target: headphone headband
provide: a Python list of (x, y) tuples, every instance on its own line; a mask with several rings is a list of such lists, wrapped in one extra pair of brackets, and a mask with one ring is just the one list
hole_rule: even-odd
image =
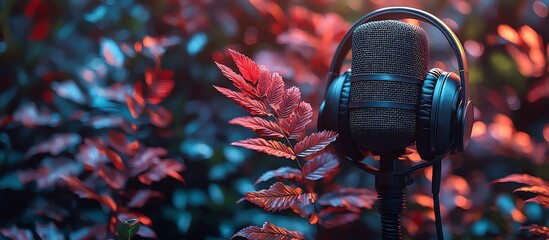
[(437, 28), (445, 37), (447, 39), (453, 50), (457, 59), (461, 84), (461, 99), (465, 101), (469, 100), (468, 96), (469, 96), (467, 87), (469, 82), (468, 77), (466, 57), (465, 52), (459, 40), (452, 30), (441, 20), (428, 12), (408, 7), (387, 7), (368, 13), (353, 24), (340, 43), (333, 57), (330, 68), (328, 77), (328, 87), (339, 73), (346, 55), (352, 49), (352, 35), (355, 29), (364, 23), (372, 21), (396, 19), (411, 18), (430, 24)]

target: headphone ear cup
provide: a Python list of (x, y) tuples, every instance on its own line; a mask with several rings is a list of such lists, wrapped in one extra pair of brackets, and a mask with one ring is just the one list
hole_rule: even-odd
[(456, 147), (458, 151), (462, 152), (466, 149), (469, 144), (471, 136), (474, 119), (474, 107), (473, 103), (469, 100), (465, 101), (467, 102), (461, 104), (466, 104), (464, 109), (466, 110), (464, 112), (461, 107), (459, 110), (458, 119), (458, 135), (457, 139), (462, 141), (458, 142)]
[(345, 79), (345, 75), (339, 76), (331, 83), (326, 92), (325, 98), (320, 107), (319, 112), (317, 124), (319, 130), (327, 130), (338, 131), (339, 121), (339, 111), (341, 90)]
[(425, 160), (430, 160), (436, 157), (436, 152), (433, 147), (431, 143), (434, 143), (434, 137), (432, 133), (431, 118), (433, 102), (433, 98), (436, 85), (439, 78), (442, 75), (443, 71), (437, 68), (432, 68), (427, 74), (423, 82), (421, 94), (418, 114), (417, 121), (417, 128), (416, 147), (421, 158)]
[(330, 130), (335, 131), (339, 134), (335, 143), (333, 144), (337, 151), (349, 160), (358, 161), (364, 157), (359, 148), (352, 139), (349, 124), (349, 110), (348, 112), (350, 89), (350, 84), (351, 72), (348, 71), (336, 78), (328, 88), (325, 98), (320, 108), (318, 120), (318, 130)]

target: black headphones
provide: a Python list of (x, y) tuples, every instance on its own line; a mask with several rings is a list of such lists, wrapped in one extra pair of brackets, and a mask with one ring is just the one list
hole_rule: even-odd
[[(338, 76), (346, 56), (352, 46), (352, 35), (355, 29), (364, 23), (371, 21), (410, 18), (422, 21), (431, 24), (441, 31), (450, 44), (457, 58), (459, 69), (459, 76), (451, 72), (446, 72), (437, 68), (431, 69), (425, 77), (422, 86), (419, 104), (417, 108), (416, 133), (416, 146), (421, 158), (427, 161), (399, 173), (404, 174), (428, 165), (443, 158), (453, 151), (462, 151), (469, 145), (473, 121), (473, 104), (470, 100), (468, 89), (469, 84), (465, 52), (459, 40), (449, 27), (439, 19), (431, 14), (421, 10), (405, 7), (389, 7), (374, 11), (364, 16), (356, 22), (346, 34), (336, 50), (330, 69), (328, 77), (328, 86), (324, 100), (320, 107), (318, 122), (319, 130), (331, 130), (339, 132), (339, 136), (334, 146), (339, 153), (349, 160), (356, 162), (361, 161), (364, 157), (358, 146), (351, 137), (349, 115), (349, 99), (351, 74), (350, 70)], [(377, 169), (368, 166), (365, 170), (376, 173)]]

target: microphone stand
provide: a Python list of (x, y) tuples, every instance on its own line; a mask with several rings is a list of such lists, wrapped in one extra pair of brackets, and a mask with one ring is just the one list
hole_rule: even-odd
[(440, 203), (438, 194), (440, 190), (441, 174), (441, 161), (451, 153), (451, 146), (441, 154), (429, 161), (406, 168), (404, 162), (399, 160), (398, 157), (404, 154), (404, 148), (399, 154), (395, 153), (373, 153), (380, 156), (380, 161), (379, 170), (359, 161), (353, 161), (353, 159), (349, 159), (352, 164), (361, 169), (367, 172), (375, 175), (375, 187), (378, 193), (378, 211), (381, 215), (382, 227), (382, 240), (402, 239), (402, 228), (400, 222), (400, 218), (405, 206), (405, 186), (413, 183), (412, 172), (427, 166), (433, 165), (433, 171), (432, 188), (437, 236), (439, 240), (443, 240), (443, 231), (440, 210)]
[(399, 175), (396, 174), (402, 163), (398, 158), (399, 155), (393, 154), (382, 154), (380, 157), (380, 162), (379, 171), (375, 177), (375, 187), (378, 193), (378, 203), (377, 201), (378, 211), (381, 215), (382, 229), (382, 239), (385, 240), (402, 239), (401, 215), (405, 206), (406, 199), (405, 194), (405, 186), (411, 184), (410, 175), (403, 174)]

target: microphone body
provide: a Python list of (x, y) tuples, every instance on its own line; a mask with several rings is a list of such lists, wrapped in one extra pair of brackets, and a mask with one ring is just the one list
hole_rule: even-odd
[(428, 48), (427, 35), (423, 29), (400, 21), (387, 20), (383, 21), (368, 22), (360, 26), (353, 32), (352, 45), (352, 60), (351, 83), (349, 105), (349, 120), (351, 136), (357, 145), (380, 155), (380, 171), (376, 176), (376, 189), (378, 193), (378, 211), (381, 215), (382, 227), (382, 236), (383, 240), (402, 239), (402, 230), (400, 222), (400, 217), (405, 205), (405, 187), (409, 182), (408, 176), (394, 174), (400, 168), (401, 162), (397, 159), (404, 151), (405, 147), (413, 142), (416, 138), (416, 120), (422, 82), (428, 70)]
[(352, 62), (349, 117), (351, 134), (355, 142), (361, 147), (377, 154), (389, 153), (394, 154), (399, 153), (415, 140), (416, 132), (416, 114), (422, 82), (428, 70), (428, 46), (427, 35), (423, 29), (401, 21), (387, 20), (364, 23), (355, 30), (352, 37)]

